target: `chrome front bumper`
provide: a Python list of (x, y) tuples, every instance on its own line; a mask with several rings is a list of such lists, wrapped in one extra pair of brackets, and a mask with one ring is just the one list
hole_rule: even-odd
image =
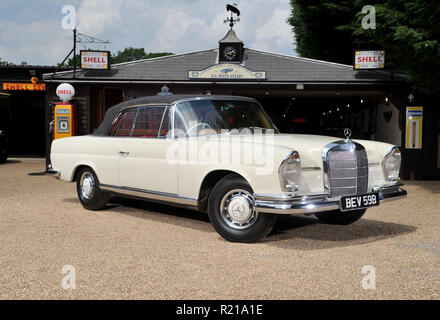
[[(327, 194), (319, 194), (300, 196), (286, 194), (278, 195), (270, 195), (254, 194), (255, 207), (257, 212), (261, 212), (279, 214), (303, 214), (335, 210), (340, 209), (340, 197), (336, 198), (329, 198)], [(386, 187), (374, 188), (374, 192), (379, 192), (380, 203), (388, 201), (401, 199), (407, 197), (407, 192), (403, 189), (399, 188), (404, 184), (397, 184), (395, 185)]]

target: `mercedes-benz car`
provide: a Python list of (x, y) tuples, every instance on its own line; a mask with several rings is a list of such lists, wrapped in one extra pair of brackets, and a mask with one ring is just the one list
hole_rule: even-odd
[(270, 233), (280, 214), (313, 214), (326, 224), (350, 224), (361, 218), (368, 208), (381, 205), (385, 201), (401, 199), (407, 194), (399, 180), (401, 154), (397, 146), (386, 143), (363, 140), (351, 140), (349, 128), (343, 138), (337, 137), (280, 133), (258, 102), (252, 98), (232, 96), (201, 95), (196, 96), (171, 95), (139, 98), (121, 103), (108, 110), (102, 123), (93, 134), (53, 140), (51, 151), (51, 164), (56, 177), (66, 181), (76, 182), (79, 200), (86, 209), (94, 210), (103, 209), (113, 195), (141, 198), (190, 208), (207, 213), (215, 230), (226, 240), (241, 242), (255, 242)]

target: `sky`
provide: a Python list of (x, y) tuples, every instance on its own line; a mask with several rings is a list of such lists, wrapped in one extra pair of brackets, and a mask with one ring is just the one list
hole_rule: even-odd
[[(67, 15), (62, 13), (63, 6), (70, 5), (75, 8), (78, 32), (112, 42), (106, 47), (97, 44), (87, 45), (87, 48), (101, 50), (105, 49), (115, 52), (120, 51), (127, 47), (145, 48), (145, 52), (171, 52), (176, 54), (208, 49), (216, 48), (220, 39), (225, 35), (229, 27), (222, 21), (227, 17), (226, 4), (236, 2), (241, 11), (240, 22), (234, 28), (238, 37), (245, 43), (244, 47), (289, 55), (296, 55), (293, 32), (286, 21), (290, 14), (291, 8), (288, 0), (113, 0), (13, 0), (15, 1), (0, 1), (0, 59), (19, 64), (23, 61), (33, 65), (55, 65), (63, 60), (72, 48), (72, 31), (63, 29), (61, 21)], [(77, 50), (87, 49), (80, 43)]]

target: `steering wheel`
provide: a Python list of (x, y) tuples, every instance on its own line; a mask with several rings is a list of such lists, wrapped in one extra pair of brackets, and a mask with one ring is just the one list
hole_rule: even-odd
[(199, 122), (201, 123), (198, 123), (190, 128), (186, 131), (186, 136), (188, 136), (191, 131), (196, 128), (200, 126), (201, 128), (199, 129), (212, 129), (212, 128), (209, 124), (204, 122)]

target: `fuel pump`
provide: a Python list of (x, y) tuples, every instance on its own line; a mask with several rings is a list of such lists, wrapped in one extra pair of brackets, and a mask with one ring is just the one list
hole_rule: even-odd
[(54, 109), (53, 132), (54, 133), (53, 138), (55, 140), (61, 138), (69, 137), (77, 135), (77, 119), (76, 106), (69, 102), (75, 94), (74, 88), (70, 84), (64, 83), (57, 87), (56, 93), (62, 102), (55, 103)]
[(73, 104), (66, 102), (60, 102), (55, 105), (54, 110), (54, 140), (61, 138), (73, 136), (77, 135), (77, 121), (76, 108)]
[[(77, 117), (76, 106), (68, 101), (71, 100), (75, 93), (73, 86), (67, 83), (63, 83), (57, 87), (56, 92), (61, 101), (59, 102), (50, 102), (49, 106), (53, 111), (53, 120), (49, 124), (49, 137), (53, 140), (77, 135), (77, 131), (78, 127), (77, 122)], [(50, 146), (46, 158), (46, 174), (54, 174), (50, 161)]]

